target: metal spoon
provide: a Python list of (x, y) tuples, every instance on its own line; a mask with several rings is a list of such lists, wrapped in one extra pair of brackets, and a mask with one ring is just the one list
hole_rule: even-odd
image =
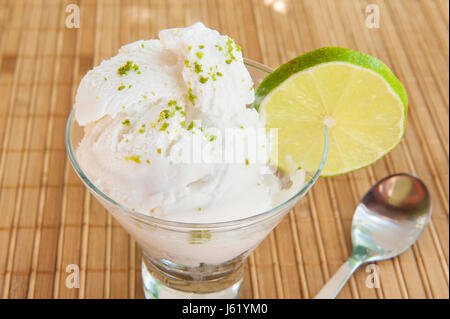
[(353, 251), (349, 259), (339, 269), (324, 287), (320, 291), (314, 299), (330, 299), (336, 297), (355, 270), (364, 263), (371, 262), (393, 258), (408, 249), (417, 239), (429, 221), (431, 214), (431, 208), (428, 190), (422, 181), (418, 178), (407, 174), (402, 173), (389, 176), (376, 183), (365, 195), (356, 209), (352, 224), (352, 235)]

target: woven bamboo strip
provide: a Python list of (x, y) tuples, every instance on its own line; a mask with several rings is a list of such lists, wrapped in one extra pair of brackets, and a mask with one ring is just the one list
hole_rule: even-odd
[[(56, 191), (49, 188), (48, 180), (49, 178), (49, 169), (52, 151), (51, 147), (52, 135), (54, 124), (54, 118), (50, 116), (51, 111), (55, 108), (55, 94), (48, 94), (46, 97), (39, 100), (38, 105), (43, 111), (47, 109), (47, 114), (43, 113), (45, 122), (41, 120), (39, 127), (47, 127), (42, 123), (48, 123), (47, 133), (46, 137), (41, 139), (46, 142), (42, 147), (43, 154), (42, 169), (42, 174), (40, 182), (41, 187), (40, 191), (38, 212), (37, 225), (35, 234), (30, 279), (28, 287), (28, 298), (48, 298), (52, 296), (51, 284), (48, 283), (52, 277), (49, 272), (54, 271), (54, 258), (50, 252), (55, 251), (49, 247), (43, 247), (41, 250), (41, 244), (44, 246), (49, 238), (51, 243), (57, 235), (57, 228), (55, 224), (51, 230), (48, 223), (44, 229), (45, 213), (47, 207), (46, 202), (49, 196), (59, 194), (60, 184)], [(46, 45), (55, 48), (54, 54), (61, 53), (62, 35), (61, 28), (58, 33), (53, 33), (47, 38)], [(44, 72), (47, 81), (53, 82), (58, 71), (59, 62), (53, 60), (55, 67), (49, 65), (50, 59), (44, 59), (48, 62), (45, 65), (48, 72)], [(49, 9), (49, 22), (54, 25), (59, 8)], [(46, 260), (39, 262), (42, 255), (47, 256)], [(56, 195), (51, 197), (57, 198)], [(51, 106), (49, 109), (47, 105)]]
[[(427, 272), (429, 276), (434, 277), (434, 280), (432, 281), (435, 285), (439, 285), (441, 283), (440, 279), (436, 279), (439, 278), (441, 274), (442, 276), (442, 272), (439, 272), (435, 271), (431, 274), (429, 271)], [(400, 67), (404, 66), (404, 68), (401, 68), (399, 73), (403, 71), (409, 72), (409, 70), (407, 70), (407, 64), (404, 63), (405, 60), (398, 60), (397, 66), (398, 64)], [(428, 151), (425, 149), (423, 153), (424, 153), (425, 156), (430, 167), (433, 169), (435, 165), (434, 166), (433, 162), (428, 155)], [(422, 131), (418, 134), (420, 139), (424, 134), (424, 131), (428, 131), (430, 130), (425, 130), (422, 128), (418, 127), (417, 123), (413, 121), (417, 129), (417, 130)], [(420, 252), (423, 254), (425, 253), (430, 254), (435, 252), (435, 250), (430, 247), (431, 248), (425, 248)], [(425, 243), (427, 238), (428, 231), (427, 229), (419, 242), (420, 243)], [(426, 258), (425, 260), (424, 258), (425, 266), (426, 266), (428, 262), (433, 262), (438, 261), (437, 259), (433, 258)], [(448, 294), (448, 285), (445, 286), (447, 287), (441, 287), (438, 289), (443, 289), (439, 292), (445, 293), (446, 290)], [(440, 180), (439, 180), (435, 178), (436, 183), (438, 187), (439, 190), (440, 188)], [(415, 97), (415, 93), (416, 91), (414, 89), (409, 91), (412, 93), (413, 98)], [(386, 31), (386, 35), (392, 35), (392, 33)], [(418, 122), (422, 123), (423, 119), (422, 115), (421, 118), (420, 116), (421, 120)], [(432, 153), (432, 150), (436, 150), (438, 148), (432, 148), (434, 149), (429, 149)], [(447, 207), (445, 208), (447, 211), (447, 215), (448, 213), (448, 204), (447, 202)], [(428, 244), (427, 243), (427, 247), (433, 244), (430, 244), (432, 243)], [(411, 113), (415, 111), (412, 109)], [(395, 54), (392, 54), (394, 58)], [(428, 267), (432, 267), (430, 264)], [(396, 54), (398, 51), (395, 51)], [(395, 42), (399, 42), (398, 40)], [(388, 49), (389, 51), (389, 47), (388, 45)], [(445, 203), (444, 199), (443, 202)], [(448, 268), (447, 265), (446, 268)], [(388, 41), (391, 39), (387, 40)]]
[[(4, 296), (12, 298), (22, 298), (26, 296), (26, 290), (19, 288), (28, 282), (28, 271), (31, 262), (32, 248), (32, 241), (29, 239), (33, 237), (35, 216), (35, 209), (33, 209), (37, 204), (37, 198), (38, 192), (34, 189), (25, 189), (24, 187), (29, 158), (29, 153), (23, 152), (20, 159), (20, 167), (17, 192), (16, 205), (14, 215), (18, 217), (17, 228), (14, 228), (10, 241), (10, 249), (8, 258), (11, 266), (11, 276), (6, 275), (6, 280), (10, 279), (9, 287), (9, 291), (6, 291), (8, 285), (5, 285)], [(22, 143), (12, 142), (18, 147), (30, 148), (33, 119), (29, 116), (24, 129), (24, 136)], [(34, 44), (31, 40), (25, 51), (39, 50), (39, 37), (37, 31), (28, 31), (26, 38), (32, 38), (37, 40)], [(28, 86), (31, 90), (27, 109), (32, 111), (35, 107), (35, 103), (37, 91), (37, 81), (33, 81), (33, 86)], [(38, 79), (42, 64), (39, 60), (34, 66), (33, 70), (30, 74), (30, 78)], [(39, 20), (42, 10), (38, 10), (37, 15), (34, 11), (29, 23), (36, 26), (41, 22), (46, 20)], [(13, 122), (13, 127), (11, 136), (15, 136), (14, 127), (18, 124)], [(20, 227), (25, 224), (33, 228), (31, 229)], [(21, 252), (21, 254), (15, 254), (16, 250)]]
[[(15, 130), (16, 126), (24, 132), (24, 127), (25, 121), (14, 121), (13, 115), (15, 111), (14, 105), (18, 99), (18, 93), (21, 79), (28, 75), (28, 70), (24, 71), (24, 65), (30, 67), (30, 60), (23, 59), (18, 56), (13, 81), (14, 85), (10, 96), (7, 113), (9, 116), (6, 121), (3, 139), (3, 147), (4, 151), (1, 155), (0, 164), (0, 179), (3, 185), (9, 185), (17, 187), (14, 196), (15, 204), (11, 208), (10, 218), (11, 224), (6, 243), (8, 245), (5, 249), (5, 267), (3, 272), (3, 297), (6, 298), (9, 296), (11, 288), (11, 282), (14, 260), (14, 251), (16, 244), (19, 220), (20, 214), (14, 214), (20, 206), (22, 192), (18, 192), (19, 188), (19, 181), (18, 183), (21, 154), (9, 155), (7, 151), (9, 145), (14, 145), (20, 149), (23, 142), (23, 134), (19, 134), (19, 139), (15, 139), (11, 137)], [(32, 14), (30, 9), (24, 9), (24, 18), (29, 20)], [(18, 49), (19, 53), (24, 51), (26, 47), (26, 41), (21, 41)], [(21, 33), (21, 39), (29, 40), (29, 34), (25, 31)], [(24, 100), (26, 106), (29, 100)], [(31, 48), (33, 53), (33, 46)]]

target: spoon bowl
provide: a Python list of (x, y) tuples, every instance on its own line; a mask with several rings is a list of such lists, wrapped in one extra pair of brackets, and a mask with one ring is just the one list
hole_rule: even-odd
[(352, 239), (354, 250), (354, 256), (367, 262), (388, 259), (392, 258), (402, 253), (415, 242), (427, 224), (431, 215), (431, 207), (429, 194), (426, 187), (421, 180), (411, 175), (403, 173), (386, 177), (375, 184), (365, 195), (356, 209), (352, 225)]
[(404, 173), (390, 175), (376, 183), (365, 195), (356, 209), (352, 224), (352, 240), (353, 248), (352, 255), (321, 290), (315, 298), (320, 299), (335, 298), (355, 270), (364, 263), (388, 259), (398, 256), (414, 244), (430, 220), (431, 214), (431, 206), (429, 193), (423, 182), (417, 177)]

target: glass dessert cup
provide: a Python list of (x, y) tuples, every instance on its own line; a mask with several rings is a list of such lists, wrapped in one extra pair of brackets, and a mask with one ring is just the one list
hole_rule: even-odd
[[(142, 275), (145, 298), (237, 298), (243, 279), (243, 266), (247, 257), (272, 230), (298, 201), (309, 191), (318, 178), (325, 163), (328, 150), (328, 135), (324, 126), (324, 144), (323, 155), (314, 172), (307, 173), (307, 182), (293, 196), (274, 208), (243, 219), (214, 223), (186, 223), (163, 220), (133, 210), (120, 204), (96, 187), (79, 165), (74, 151), (84, 135), (84, 129), (76, 123), (73, 109), (67, 121), (65, 141), (70, 162), (79, 177), (90, 192), (114, 217), (135, 240), (143, 250)], [(272, 69), (250, 60), (244, 60), (256, 87)]]

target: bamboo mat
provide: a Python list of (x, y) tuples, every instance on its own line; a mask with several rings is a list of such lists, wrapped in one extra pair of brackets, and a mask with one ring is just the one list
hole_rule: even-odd
[[(372, 183), (393, 172), (408, 172), (418, 175), (425, 181), (432, 195), (433, 217), (417, 244), (396, 259), (377, 263), (381, 288), (367, 288), (366, 282), (370, 269), (360, 268), (341, 292), (339, 298), (449, 298), (449, 292), (449, 12), (449, 2), (445, 0), (392, 0), (388, 1), (316, 0), (172, 0), (131, 1), (47, 0), (0, 0), (0, 296), (4, 298), (143, 298), (140, 274), (141, 251), (135, 243), (84, 188), (69, 165), (64, 146), (64, 128), (77, 86), (83, 74), (102, 60), (115, 54), (121, 45), (139, 39), (156, 38), (160, 29), (185, 26), (198, 21), (231, 36), (242, 45), (246, 57), (274, 67), (302, 53), (324, 46), (342, 46), (366, 52), (386, 62), (405, 85), (410, 99), (406, 133), (402, 143), (389, 155), (372, 166), (344, 176), (321, 179), (249, 258), (241, 298), (312, 298), (351, 253), (350, 226), (355, 206)], [(65, 28), (66, 7), (70, 2), (80, 6), (80, 29)], [(66, 289), (66, 266), (77, 263), (81, 270), (80, 289)], [(378, 4), (380, 16), (379, 28), (366, 28), (366, 6), (370, 3)]]

